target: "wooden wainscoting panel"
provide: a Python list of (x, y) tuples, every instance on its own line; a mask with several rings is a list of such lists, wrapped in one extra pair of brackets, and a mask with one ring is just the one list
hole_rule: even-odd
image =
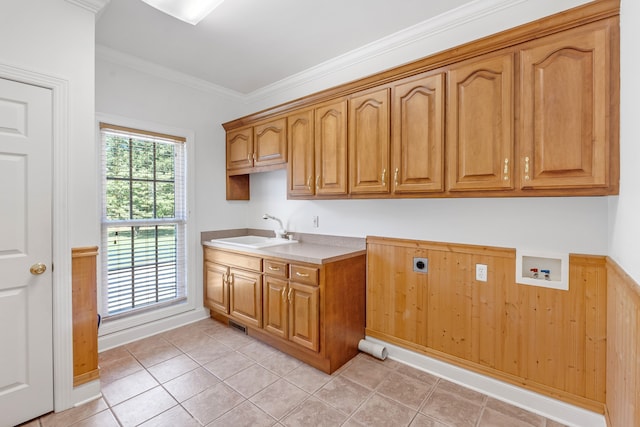
[(640, 285), (622, 270), (613, 260), (609, 259), (607, 263), (608, 280), (607, 341), (607, 369), (606, 384), (607, 388), (606, 401), (608, 413), (609, 427), (616, 427), (637, 426), (640, 419)]
[[(606, 258), (601, 256), (571, 255), (569, 265), (570, 286), (568, 291), (516, 284), (515, 279), (515, 249), (368, 237), (367, 316), (367, 334), (416, 350), (589, 409), (603, 412), (605, 399), (606, 298)], [(413, 257), (428, 258), (428, 273), (413, 272)], [(475, 279), (476, 264), (485, 264), (488, 269), (488, 280), (484, 282)]]
[(386, 334), (423, 346), (427, 346), (427, 326), (428, 274), (413, 273), (413, 257), (426, 258), (429, 252), (424, 248), (414, 247), (391, 246), (381, 243), (368, 243), (367, 258), (368, 273), (367, 278), (366, 313), (367, 328)]
[(74, 387), (99, 378), (98, 357), (98, 345), (97, 341), (98, 333), (97, 306), (97, 263), (98, 247), (82, 247), (80, 248), (72, 248), (72, 305), (73, 337)]

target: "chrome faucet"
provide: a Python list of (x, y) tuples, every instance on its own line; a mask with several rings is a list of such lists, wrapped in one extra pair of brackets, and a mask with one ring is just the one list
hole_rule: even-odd
[(277, 239), (278, 238), (286, 239), (288, 234), (283, 225), (282, 221), (278, 218), (271, 215), (265, 213), (262, 218), (266, 220), (269, 219), (279, 222), (280, 228), (274, 230)]

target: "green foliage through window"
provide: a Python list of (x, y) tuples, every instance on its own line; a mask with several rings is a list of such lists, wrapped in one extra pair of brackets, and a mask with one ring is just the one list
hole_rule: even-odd
[(184, 142), (157, 138), (117, 131), (102, 130), (103, 154), (103, 247), (106, 253), (103, 276), (105, 281), (103, 309), (106, 309), (105, 317), (160, 303), (183, 300), (185, 296), (184, 259), (185, 212), (184, 181)]

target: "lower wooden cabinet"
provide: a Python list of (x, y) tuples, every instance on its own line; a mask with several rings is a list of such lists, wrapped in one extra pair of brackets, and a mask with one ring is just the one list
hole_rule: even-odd
[(260, 272), (252, 272), (234, 268), (230, 268), (228, 283), (229, 283), (229, 312), (230, 316), (237, 319), (248, 325), (260, 327), (262, 324), (262, 278)]
[(204, 298), (206, 306), (212, 309), (216, 309), (226, 314), (229, 312), (229, 303), (227, 279), (229, 267), (211, 262), (205, 262), (205, 291)]
[(264, 280), (263, 300), (264, 330), (276, 336), (290, 341), (313, 351), (317, 351), (319, 347), (319, 287), (315, 285), (308, 285), (271, 277), (265, 275)]
[(289, 339), (297, 344), (314, 351), (318, 351), (319, 319), (318, 305), (319, 297), (319, 291), (318, 287), (292, 282), (289, 285), (289, 290), (288, 294), (289, 298)]
[(260, 258), (239, 252), (204, 246), (204, 305), (211, 310), (211, 316), (224, 322), (232, 321), (247, 328), (247, 333), (327, 373), (332, 373), (358, 353), (358, 341), (364, 337), (365, 319), (365, 296), (366, 258), (364, 254), (324, 264), (291, 263), (285, 259)]

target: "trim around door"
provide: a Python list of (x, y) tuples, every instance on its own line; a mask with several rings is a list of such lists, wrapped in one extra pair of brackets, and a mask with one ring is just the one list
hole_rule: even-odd
[(80, 401), (86, 400), (93, 396), (99, 395), (99, 383), (81, 390), (84, 396), (74, 395), (73, 382), (72, 328), (71, 249), (69, 245), (68, 202), (68, 154), (69, 150), (68, 131), (69, 114), (68, 107), (69, 81), (60, 78), (0, 63), (0, 77), (7, 79), (51, 89), (53, 97), (52, 114), (53, 131), (52, 140), (53, 149), (52, 218), (53, 241), (52, 239), (53, 267), (53, 315), (52, 324), (53, 342), (54, 410), (58, 412), (71, 407)]

